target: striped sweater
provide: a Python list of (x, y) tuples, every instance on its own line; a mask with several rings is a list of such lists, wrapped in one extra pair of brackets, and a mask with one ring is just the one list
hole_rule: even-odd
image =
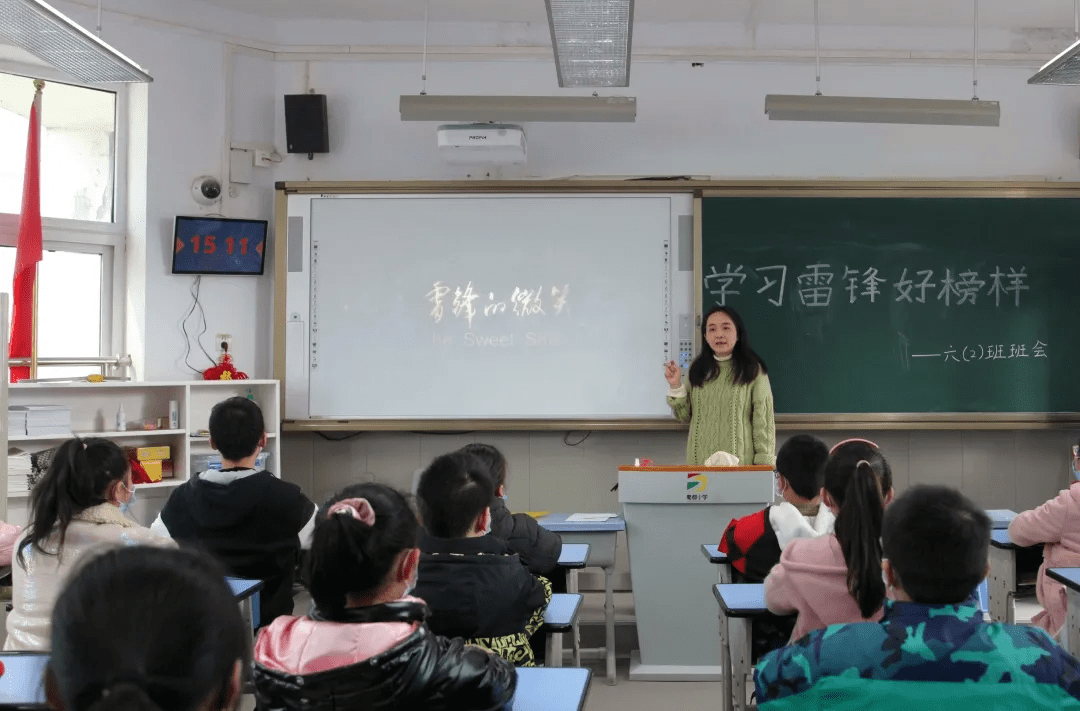
[(772, 393), (768, 376), (762, 372), (750, 385), (734, 385), (731, 381), (731, 360), (718, 362), (720, 371), (717, 377), (700, 387), (688, 386), (688, 393), (681, 389), (669, 393), (668, 402), (677, 420), (690, 423), (687, 447), (687, 464), (694, 466), (701, 465), (709, 456), (718, 451), (726, 451), (738, 457), (742, 465), (773, 465), (775, 460), (775, 425)]

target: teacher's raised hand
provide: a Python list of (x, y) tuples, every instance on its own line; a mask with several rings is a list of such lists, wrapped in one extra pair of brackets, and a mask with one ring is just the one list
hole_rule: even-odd
[(671, 388), (676, 389), (681, 385), (681, 371), (677, 364), (673, 360), (665, 363), (665, 377)]

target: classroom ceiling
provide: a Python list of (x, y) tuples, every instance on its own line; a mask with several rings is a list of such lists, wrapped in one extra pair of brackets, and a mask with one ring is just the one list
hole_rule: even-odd
[[(635, 19), (642, 22), (732, 22), (750, 25), (771, 24), (810, 24), (813, 18), (813, 0), (636, 0)], [(822, 23), (837, 25), (956, 27), (972, 26), (973, 0), (820, 0), (820, 14)], [(215, 5), (282, 19), (301, 18), (349, 19), (372, 21), (397, 21), (422, 20), (428, 0), (207, 0)], [(1073, 26), (1074, 3), (1067, 0), (980, 0), (980, 26), (996, 28), (1069, 28)], [(432, 21), (495, 22), (547, 22), (544, 0), (429, 0)]]

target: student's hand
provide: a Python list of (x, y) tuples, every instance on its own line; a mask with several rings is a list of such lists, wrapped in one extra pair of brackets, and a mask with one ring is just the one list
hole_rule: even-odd
[(665, 377), (671, 388), (676, 389), (681, 385), (681, 370), (673, 360), (665, 364)]

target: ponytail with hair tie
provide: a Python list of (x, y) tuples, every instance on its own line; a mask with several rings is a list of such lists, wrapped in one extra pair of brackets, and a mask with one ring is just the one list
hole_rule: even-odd
[(892, 489), (891, 468), (875, 444), (865, 440), (848, 440), (836, 446), (826, 463), (824, 475), (825, 488), (839, 506), (834, 528), (847, 568), (847, 587), (863, 618), (870, 618), (879, 610), (885, 599), (885, 586), (881, 574), (882, 549), (881, 536), (886, 494)]

